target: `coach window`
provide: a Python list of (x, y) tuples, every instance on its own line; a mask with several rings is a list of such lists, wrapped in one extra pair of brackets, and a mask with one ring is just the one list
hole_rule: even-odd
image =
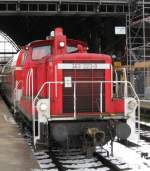
[(45, 46), (34, 47), (32, 51), (32, 59), (35, 60), (39, 60), (43, 58), (43, 57), (48, 55), (51, 54), (51, 46), (49, 45)]

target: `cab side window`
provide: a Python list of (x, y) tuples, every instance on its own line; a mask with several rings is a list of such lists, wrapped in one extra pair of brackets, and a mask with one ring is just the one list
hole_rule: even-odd
[(48, 55), (51, 54), (51, 46), (49, 45), (44, 46), (34, 47), (32, 50), (32, 60), (39, 60), (43, 58), (43, 57)]
[(78, 48), (77, 50), (77, 47), (71, 46), (67, 46), (67, 51), (68, 53), (72, 53), (77, 52)]
[(25, 51), (22, 55), (22, 57), (20, 65), (23, 66), (26, 60), (27, 55), (27, 51)]

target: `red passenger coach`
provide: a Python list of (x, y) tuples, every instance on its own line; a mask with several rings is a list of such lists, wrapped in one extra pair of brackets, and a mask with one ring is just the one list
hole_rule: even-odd
[[(26, 119), (33, 127), (34, 145), (41, 144), (48, 144), (52, 146), (55, 143), (65, 146), (72, 147), (78, 147), (83, 145), (87, 147), (94, 147), (97, 145), (103, 145), (110, 140), (112, 140), (116, 135), (120, 138), (126, 139), (127, 138), (133, 139), (137, 138), (137, 134), (135, 128), (136, 119), (135, 114), (138, 102), (138, 98), (131, 84), (125, 80), (123, 81), (113, 80), (113, 73), (112, 60), (110, 56), (102, 54), (87, 53), (87, 46), (84, 42), (67, 39), (61, 28), (57, 28), (47, 40), (41, 40), (32, 42), (23, 48), (13, 60), (4, 67), (3, 72), (7, 75), (3, 81), (3, 87), (6, 91), (5, 95), (14, 106), (15, 115)], [(13, 83), (7, 82), (10, 77), (12, 82)], [(125, 71), (123, 73), (125, 78), (126, 76)], [(115, 72), (116, 77), (117, 79), (117, 72)]]

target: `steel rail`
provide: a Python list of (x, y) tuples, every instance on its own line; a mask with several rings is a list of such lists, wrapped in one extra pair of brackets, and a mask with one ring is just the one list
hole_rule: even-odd
[[(96, 152), (93, 154), (94, 156), (95, 157), (102, 162), (105, 166), (110, 168), (111, 170), (112, 171), (120, 171), (125, 170), (120, 168), (115, 164), (111, 162), (111, 160), (106, 159), (106, 158), (99, 154), (99, 153)], [(128, 168), (127, 168), (125, 169), (130, 169)]]

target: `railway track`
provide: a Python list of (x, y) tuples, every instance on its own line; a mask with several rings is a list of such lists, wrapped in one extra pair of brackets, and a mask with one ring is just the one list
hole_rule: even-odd
[[(125, 162), (121, 162), (113, 157), (108, 156), (108, 152), (100, 147), (96, 150), (98, 151), (93, 154), (94, 155), (89, 158), (78, 149), (71, 149), (67, 152), (59, 149), (49, 149), (36, 152), (34, 151), (32, 143), (32, 136), (30, 130), (29, 131), (27, 127), (22, 133), (24, 136), (29, 146), (40, 166), (41, 167), (41, 171), (87, 171), (98, 171), (96, 170), (103, 171), (122, 171), (126, 170), (127, 171), (132, 169), (128, 167)], [(22, 132), (22, 127), (20, 127), (20, 128)]]
[(40, 151), (38, 152), (34, 152), (32, 144), (32, 140), (31, 136), (27, 133), (25, 136), (25, 137), (30, 148), (38, 162), (42, 170), (43, 171), (72, 171), (70, 170), (77, 171), (98, 171), (96, 170), (103, 171), (127, 171), (132, 169), (128, 167), (125, 162), (121, 162), (113, 157), (108, 156), (108, 155), (107, 151), (104, 150), (99, 147), (95, 153), (90, 158), (86, 158), (88, 157), (82, 153), (80, 149), (71, 149), (67, 152), (59, 149), (47, 150)]
[[(68, 151), (68, 153), (65, 152), (59, 149), (48, 150), (44, 150), (39, 152), (34, 152), (32, 144), (32, 137), (30, 131), (27, 130), (29, 129), (25, 129), (23, 134), (26, 140), (39, 164), (41, 168), (42, 169), (38, 171), (89, 171), (98, 171), (96, 170), (105, 171), (131, 171), (135, 169), (131, 167), (126, 163), (127, 162), (122, 161), (117, 158), (110, 156), (108, 158), (108, 153), (104, 150), (99, 147), (96, 152), (91, 158), (87, 158), (87, 156), (83, 154), (80, 150), (76, 149)], [(150, 160), (149, 153), (148, 151), (148, 155), (143, 151), (142, 146), (149, 145), (149, 149), (150, 148), (150, 144), (149, 142), (145, 140), (146, 141), (142, 140), (140, 145), (136, 146), (137, 145), (131, 145), (129, 148), (131, 149), (142, 156), (148, 161)], [(150, 135), (150, 131), (147, 131), (147, 127), (145, 131), (145, 132)], [(146, 165), (150, 168), (150, 165), (147, 161)]]
[(49, 170), (53, 169), (60, 171), (67, 171), (73, 170), (80, 171), (84, 170), (87, 171), (89, 170), (94, 171), (98, 170), (105, 171), (117, 171), (130, 170), (126, 164), (117, 160), (118, 159), (111, 158), (113, 159), (107, 159), (106, 153), (101, 151), (102, 152), (98, 152), (94, 153), (93, 157), (89, 158), (88, 158), (79, 151), (77, 150), (71, 150), (66, 154), (65, 152), (57, 150), (53, 150), (53, 152), (46, 151), (44, 152), (39, 152), (35, 153), (35, 155), (40, 164), (41, 168), (44, 169)]
[[(27, 141), (31, 149), (41, 168), (41, 171), (98, 171), (96, 170), (105, 171), (131, 171), (135, 169), (131, 167), (127, 164), (127, 163), (114, 157), (110, 156), (108, 158), (108, 153), (104, 150), (99, 147), (98, 146), (97, 151), (91, 158), (87, 158), (87, 156), (82, 153), (79, 149), (75, 149), (69, 150), (66, 154), (66, 152), (59, 149), (48, 150), (44, 150), (39, 152), (34, 152), (32, 144), (32, 138), (31, 133), (25, 130), (24, 134)], [(142, 145), (136, 146), (135, 145), (128, 147), (137, 153), (144, 156), (143, 157), (148, 161), (150, 157), (144, 157), (145, 153), (146, 152), (139, 148), (141, 147)], [(146, 163), (147, 166), (150, 167), (150, 165)]]

